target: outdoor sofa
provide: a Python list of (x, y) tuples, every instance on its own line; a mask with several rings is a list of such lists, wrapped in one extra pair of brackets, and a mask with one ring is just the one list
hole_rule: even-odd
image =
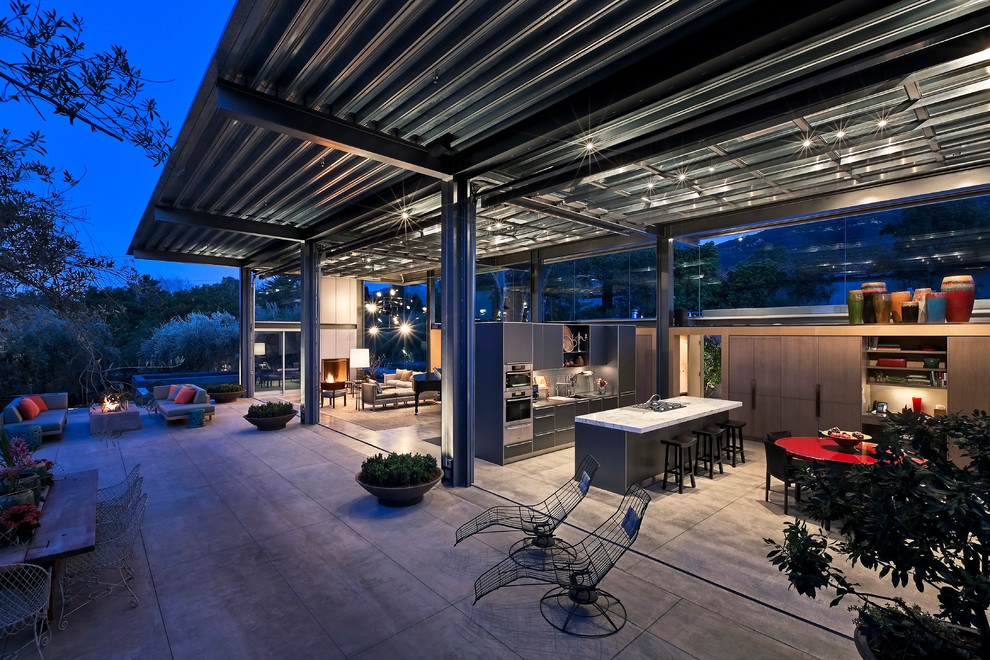
[(43, 436), (60, 435), (63, 431), (67, 419), (68, 399), (68, 393), (48, 393), (38, 395), (48, 409), (41, 411), (32, 419), (25, 419), (18, 407), (26, 395), (18, 396), (5, 407), (3, 411), (2, 425), (10, 433), (27, 430), (33, 427), (39, 427)]
[(188, 420), (191, 411), (202, 410), (205, 418), (212, 419), (216, 407), (211, 400), (205, 389), (191, 384), (187, 386), (195, 389), (195, 395), (190, 403), (176, 403), (174, 399), (184, 385), (160, 385), (154, 387), (153, 396), (157, 411), (166, 423), (175, 420)]

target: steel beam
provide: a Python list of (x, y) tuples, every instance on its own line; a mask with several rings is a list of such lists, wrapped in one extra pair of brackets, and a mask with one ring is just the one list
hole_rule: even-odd
[(302, 244), (300, 252), (301, 268), (301, 298), (300, 313), (301, 373), (302, 423), (307, 425), (319, 423), (319, 408), (321, 392), (320, 351), (319, 341), (320, 337), (320, 280), (319, 257), (316, 241), (308, 241)]
[(663, 230), (656, 240), (657, 256), (656, 321), (656, 391), (663, 398), (674, 395), (670, 390), (670, 358), (669, 333), (671, 316), (673, 309), (673, 242), (669, 224)]
[(142, 259), (171, 262), (200, 264), (232, 267), (239, 268), (245, 266), (245, 260), (228, 257), (218, 257), (160, 250), (153, 250), (136, 248), (131, 253), (136, 259)]
[(159, 222), (165, 222), (182, 225), (266, 238), (298, 242), (305, 240), (303, 232), (295, 227), (225, 216), (155, 206), (155, 220)]
[(451, 157), (443, 155), (433, 156), (429, 149), (299, 106), (241, 87), (221, 79), (217, 81), (218, 103), (218, 114), (223, 117), (244, 122), (248, 124), (386, 164), (441, 179), (448, 179), (453, 173)]
[(652, 233), (617, 223), (585, 215), (565, 206), (556, 206), (544, 201), (527, 198), (523, 199), (516, 199), (506, 203), (507, 206), (523, 209), (581, 224), (598, 229), (625, 236), (632, 234), (653, 237)]
[(240, 326), (239, 330), (240, 340), (240, 379), (247, 398), (253, 398), (255, 394), (255, 359), (253, 350), (255, 329), (254, 280), (254, 273), (249, 268), (242, 268), (238, 271), (240, 275), (239, 308)]
[(474, 388), (475, 358), (475, 326), (474, 322), (476, 201), (469, 193), (469, 187), (466, 178), (443, 182), (441, 222), (442, 259), (441, 270), (443, 303), (441, 323), (442, 367), (442, 422), (441, 453), (445, 479), (455, 486), (469, 486), (473, 483), (475, 438)]

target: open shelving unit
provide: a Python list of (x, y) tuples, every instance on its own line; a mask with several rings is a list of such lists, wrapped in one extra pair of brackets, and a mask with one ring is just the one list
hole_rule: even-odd
[[(948, 356), (945, 336), (869, 336), (863, 338), (864, 398), (868, 408), (866, 418), (870, 420), (869, 409), (874, 401), (888, 402), (889, 411), (898, 411), (914, 396), (922, 396), (922, 410), (932, 414), (936, 405), (947, 406)], [(886, 358), (898, 359), (905, 361), (905, 366), (882, 365), (877, 362)], [(925, 359), (938, 359), (938, 366), (924, 366)]]

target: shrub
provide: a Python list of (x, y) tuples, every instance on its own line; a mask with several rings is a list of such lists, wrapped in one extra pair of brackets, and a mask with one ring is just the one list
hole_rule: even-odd
[(159, 327), (150, 338), (142, 343), (140, 353), (143, 359), (156, 363), (170, 363), (181, 357), (184, 369), (191, 371), (211, 371), (220, 370), (235, 362), (239, 344), (239, 323), (233, 316), (225, 312), (216, 312), (210, 315), (192, 313), (184, 318), (175, 318)]
[(370, 457), (362, 462), (360, 480), (370, 485), (391, 487), (415, 485), (428, 482), (437, 477), (438, 468), (436, 460), (432, 455), (412, 454), (406, 453), (402, 454), (394, 453), (386, 457), (380, 454)]
[(263, 418), (276, 417), (295, 413), (293, 404), (286, 402), (280, 402), (270, 401), (262, 404), (251, 405), (248, 409), (247, 416), (254, 418)]
[(244, 389), (240, 383), (221, 383), (217, 384), (211, 384), (205, 387), (206, 393), (219, 393), (238, 392)]

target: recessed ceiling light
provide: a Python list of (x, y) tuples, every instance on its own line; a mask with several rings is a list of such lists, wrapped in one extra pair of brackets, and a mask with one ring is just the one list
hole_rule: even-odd
[(677, 177), (679, 181), (684, 181), (686, 178), (686, 174), (681, 173)]
[(656, 185), (652, 182), (647, 183), (647, 187), (649, 190), (653, 190), (655, 186)]
[(596, 148), (595, 147), (594, 143), (589, 140), (590, 141), (587, 141), (585, 145), (585, 149), (588, 151), (592, 151)]
[(715, 171), (715, 167), (713, 166), (709, 166), (708, 169), (709, 172), (713, 172)]
[(880, 128), (884, 128), (887, 124), (887, 120), (885, 119), (881, 119), (877, 122), (877, 126)]
[(835, 136), (837, 139), (841, 139), (845, 137), (845, 132), (842, 130), (838, 130), (840, 131), (837, 131)]
[(402, 220), (408, 220), (409, 218), (410, 217), (408, 212), (404, 211), (403, 211), (401, 215)]
[(805, 149), (806, 148), (810, 147), (812, 143), (810, 139), (806, 139), (802, 141), (802, 145)]

